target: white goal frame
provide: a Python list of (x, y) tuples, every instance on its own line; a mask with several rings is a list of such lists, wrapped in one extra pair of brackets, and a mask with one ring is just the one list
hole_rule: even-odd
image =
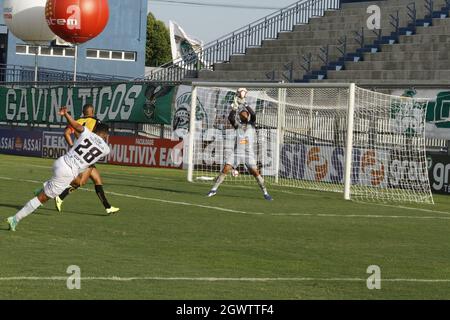
[[(254, 88), (278, 88), (278, 97), (281, 102), (286, 94), (284, 89), (291, 88), (334, 88), (349, 89), (350, 93), (348, 107), (348, 117), (347, 140), (345, 151), (344, 191), (344, 200), (350, 200), (351, 174), (353, 142), (353, 116), (355, 100), (355, 83), (319, 83), (315, 84), (309, 83), (301, 83), (296, 84), (290, 83), (267, 83), (229, 82), (193, 82), (192, 87), (189, 137), (188, 150), (188, 167), (187, 180), (193, 183), (194, 161), (194, 143), (193, 145), (195, 130), (195, 117), (197, 97), (197, 87), (245, 87), (249, 89)], [(282, 143), (281, 138), (284, 119), (283, 102), (278, 109), (277, 143), (276, 169), (275, 181), (278, 182), (279, 169), (280, 165), (280, 159), (279, 154)]]
[[(248, 89), (271, 89), (274, 94), (278, 89), (278, 97), (277, 124), (275, 141), (277, 146), (274, 149), (274, 171), (273, 182), (278, 185), (279, 181), (281, 156), (284, 136), (283, 128), (287, 128), (287, 122), (285, 109), (288, 89), (310, 89), (310, 121), (312, 121), (315, 95), (315, 89), (322, 90), (334, 89), (348, 92), (347, 101), (340, 105), (343, 112), (347, 108), (345, 117), (347, 122), (347, 127), (341, 132), (346, 132), (345, 143), (343, 146), (344, 155), (343, 182), (343, 191), (345, 200), (351, 200), (353, 191), (352, 184), (352, 180), (354, 144), (354, 136), (355, 126), (359, 130), (360, 123), (355, 124), (355, 117), (357, 116), (355, 106), (357, 97), (360, 104), (361, 92), (382, 96), (387, 99), (392, 99), (396, 100), (404, 98), (386, 95), (358, 88), (355, 83), (281, 83), (259, 82), (199, 82), (192, 82), (189, 132), (185, 148), (188, 154), (185, 158), (187, 161), (187, 180), (194, 183), (194, 173), (195, 165), (194, 157), (195, 143), (190, 143), (195, 141), (196, 121), (197, 103), (199, 95), (198, 88), (236, 88), (244, 87)], [(431, 200), (426, 202), (433, 203), (431, 192), (429, 192)], [(426, 150), (424, 144), (422, 150)], [(425, 124), (425, 117), (422, 122)]]

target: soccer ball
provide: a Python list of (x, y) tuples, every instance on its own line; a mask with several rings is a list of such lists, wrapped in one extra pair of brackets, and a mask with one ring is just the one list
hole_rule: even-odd
[(231, 174), (233, 177), (237, 177), (239, 175), (239, 171), (235, 169), (232, 169)]

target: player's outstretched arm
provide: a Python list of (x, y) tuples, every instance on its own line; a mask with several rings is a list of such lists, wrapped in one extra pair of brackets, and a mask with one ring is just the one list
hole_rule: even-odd
[(237, 129), (238, 125), (237, 127), (236, 118), (236, 110), (233, 109), (229, 114), (228, 119), (232, 126), (236, 129)]
[(251, 123), (255, 123), (256, 121), (256, 114), (254, 110), (249, 106), (247, 104), (246, 108), (250, 115), (250, 121)]
[(59, 111), (59, 115), (64, 116), (67, 120), (70, 126), (77, 132), (81, 133), (84, 131), (84, 127), (73, 119), (73, 118), (68, 112), (67, 107), (63, 106), (64, 107), (61, 107)]
[(72, 131), (70, 127), (66, 127), (65, 131), (64, 132), (64, 137), (69, 146), (72, 147), (74, 143), (73, 142), (71, 135)]

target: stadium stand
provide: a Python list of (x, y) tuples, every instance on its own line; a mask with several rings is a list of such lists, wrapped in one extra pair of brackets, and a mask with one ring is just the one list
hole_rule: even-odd
[[(359, 84), (400, 83), (410, 83), (425, 81), (438, 84), (450, 80), (449, 64), (450, 22), (449, 16), (450, 0), (397, 0), (342, 3), (336, 5), (333, 1), (300, 1), (296, 7), (291, 6), (264, 20), (248, 26), (246, 34), (240, 31), (205, 48), (200, 55), (195, 67), (193, 61), (184, 73), (172, 71), (183, 69), (181, 65), (171, 64), (172, 75), (168, 76), (168, 69), (164, 70), (164, 79), (196, 78), (208, 81), (258, 81), (315, 82), (319, 81), (338, 82), (353, 81)], [(369, 30), (367, 24), (370, 14), (366, 11), (370, 5), (378, 5), (381, 9), (381, 29)], [(274, 33), (272, 19), (280, 25), (275, 36), (264, 36), (268, 31)], [(309, 18), (296, 24), (297, 17), (305, 12)], [(211, 58), (210, 52), (215, 51), (223, 55), (219, 58), (215, 57)], [(256, 38), (261, 38), (260, 45), (254, 39), (256, 33)], [(161, 79), (161, 75), (154, 74), (154, 78)], [(292, 15), (292, 8), (297, 11)], [(232, 44), (227, 46), (227, 41)]]

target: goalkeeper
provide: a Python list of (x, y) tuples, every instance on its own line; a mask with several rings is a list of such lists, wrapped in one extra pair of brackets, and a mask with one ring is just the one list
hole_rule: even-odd
[(248, 170), (255, 178), (264, 195), (265, 199), (270, 201), (274, 199), (269, 195), (265, 186), (263, 177), (260, 175), (254, 155), (254, 144), (256, 133), (255, 127), (256, 119), (256, 114), (246, 102), (245, 99), (247, 91), (244, 87), (237, 90), (237, 95), (232, 105), (232, 110), (229, 115), (228, 120), (234, 128), (236, 132), (236, 139), (234, 151), (227, 156), (224, 168), (217, 178), (213, 187), (207, 196), (210, 197), (215, 196), (218, 188), (225, 179), (226, 175), (234, 168), (238, 167), (242, 163), (244, 163)]

